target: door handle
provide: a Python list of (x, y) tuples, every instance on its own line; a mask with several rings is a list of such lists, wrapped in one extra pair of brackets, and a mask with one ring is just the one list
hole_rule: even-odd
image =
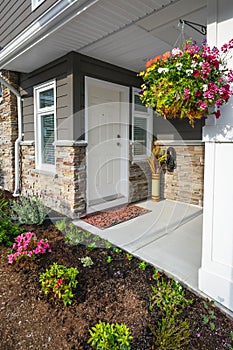
[(121, 138), (121, 137), (118, 133), (117, 138)]

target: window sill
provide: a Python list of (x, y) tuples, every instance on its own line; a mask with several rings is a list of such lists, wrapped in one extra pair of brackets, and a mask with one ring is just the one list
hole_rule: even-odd
[(49, 170), (39, 169), (35, 169), (34, 168), (33, 173), (38, 174), (49, 176), (56, 178), (58, 177), (58, 175), (55, 171)]

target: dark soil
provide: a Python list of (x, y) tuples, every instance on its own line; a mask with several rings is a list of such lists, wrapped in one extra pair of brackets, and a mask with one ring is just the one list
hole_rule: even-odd
[[(89, 336), (89, 328), (93, 326), (99, 321), (124, 323), (130, 328), (133, 338), (131, 350), (143, 350), (156, 349), (153, 336), (148, 326), (150, 324), (156, 326), (162, 314), (155, 308), (151, 313), (148, 309), (149, 305), (149, 297), (152, 293), (151, 285), (156, 285), (156, 281), (152, 277), (154, 269), (151, 265), (144, 271), (138, 267), (140, 261), (136, 258), (128, 260), (125, 252), (116, 253), (113, 249), (99, 248), (89, 251), (85, 245), (72, 246), (64, 241), (64, 234), (57, 229), (49, 219), (42, 226), (25, 226), (25, 231), (34, 231), (39, 238), (48, 238), (52, 249), (52, 253), (47, 253), (31, 262), (9, 265), (7, 259), (7, 248), (0, 245), (0, 350), (25, 350), (29, 349), (38, 350), (42, 349), (59, 350), (67, 350), (92, 349), (87, 343)], [(189, 345), (185, 349), (217, 350), (230, 348), (230, 333), (233, 329), (233, 322), (217, 308), (213, 308), (216, 319), (214, 320), (215, 330), (211, 332), (209, 324), (203, 325), (203, 315), (207, 313), (203, 305), (203, 300), (186, 289), (186, 297), (193, 300), (193, 304), (187, 307), (181, 317), (189, 321), (192, 332)], [(54, 262), (71, 267), (77, 267), (80, 272), (77, 277), (78, 282), (72, 305), (64, 306), (62, 301), (43, 294), (39, 281), (39, 275)], [(90, 256), (94, 263), (91, 267), (84, 267), (78, 258)], [(108, 255), (112, 257), (112, 263), (107, 262)]]

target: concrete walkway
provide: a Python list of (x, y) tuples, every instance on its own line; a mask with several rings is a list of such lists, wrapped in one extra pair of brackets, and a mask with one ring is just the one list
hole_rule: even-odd
[(150, 263), (162, 271), (164, 271), (169, 275), (181, 281), (194, 290), (198, 290), (198, 270), (201, 265), (202, 225), (202, 208), (195, 206), (175, 201), (165, 200), (156, 203), (149, 200), (136, 205), (148, 209), (152, 211), (151, 212), (112, 227), (107, 229), (99, 229), (81, 220), (74, 221), (74, 224), (109, 241), (114, 244)]

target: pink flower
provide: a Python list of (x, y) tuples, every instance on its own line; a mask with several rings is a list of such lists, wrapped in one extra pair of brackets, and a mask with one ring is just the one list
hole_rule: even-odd
[(200, 107), (203, 111), (207, 110), (208, 107), (206, 103), (201, 103)]
[(189, 89), (185, 89), (184, 92), (184, 99), (188, 101), (188, 99), (189, 101), (191, 97), (190, 90)]
[(178, 48), (174, 48), (172, 51), (172, 56), (182, 56), (183, 54), (183, 52)]

